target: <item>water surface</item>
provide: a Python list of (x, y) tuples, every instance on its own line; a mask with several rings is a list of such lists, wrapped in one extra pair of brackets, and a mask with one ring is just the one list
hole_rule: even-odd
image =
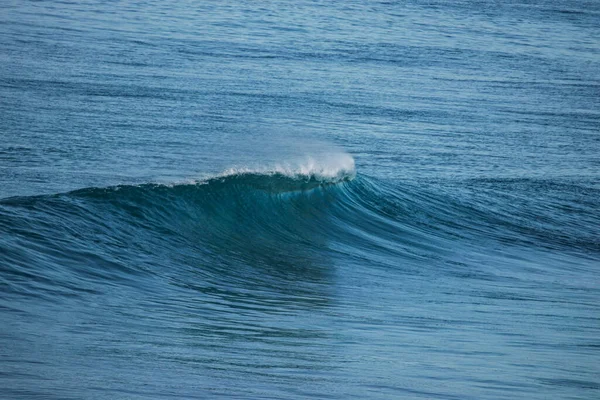
[(311, 2), (5, 1), (0, 6), (0, 388), (0, 397), (14, 399), (318, 398), (591, 399), (600, 397), (600, 214), (600, 5), (595, 1), (492, 2)]

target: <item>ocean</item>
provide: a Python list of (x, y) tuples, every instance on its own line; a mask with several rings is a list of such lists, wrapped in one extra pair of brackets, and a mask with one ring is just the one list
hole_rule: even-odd
[(0, 3), (0, 398), (5, 399), (581, 399), (600, 399), (600, 2), (580, 0), (442, 1), (159, 1), (5, 0)]

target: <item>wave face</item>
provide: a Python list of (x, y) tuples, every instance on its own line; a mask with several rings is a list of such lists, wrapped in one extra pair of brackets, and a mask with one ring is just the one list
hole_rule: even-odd
[[(202, 283), (223, 290), (230, 284), (284, 290), (279, 281), (295, 275), (318, 282), (332, 258), (343, 256), (368, 264), (422, 274), (437, 274), (435, 268), (423, 268), (418, 261), (444, 258), (448, 261), (486, 251), (492, 242), (497, 249), (508, 247), (525, 251), (532, 245), (540, 249), (524, 257), (533, 260), (543, 256), (544, 251), (570, 251), (592, 259), (600, 253), (593, 199), (600, 194), (595, 188), (580, 189), (578, 194), (557, 204), (523, 204), (518, 208), (532, 213), (514, 214), (515, 201), (523, 201), (524, 192), (510, 201), (488, 195), (467, 204), (461, 198), (423, 190), (410, 185), (391, 184), (375, 178), (356, 174), (353, 159), (344, 158), (337, 168), (307, 165), (301, 167), (245, 168), (232, 169), (213, 177), (191, 183), (126, 185), (102, 188), (87, 188), (61, 194), (0, 199), (0, 222), (3, 234), (1, 259), (5, 276), (23, 279), (7, 287), (8, 295), (40, 296), (55, 300), (55, 295), (78, 296), (104, 291), (105, 284), (127, 282), (136, 288), (147, 279), (164, 279), (184, 285), (200, 285), (196, 278), (186, 277), (191, 273), (210, 279)], [(487, 181), (470, 183), (482, 191), (486, 187), (528, 185), (533, 190), (540, 182)], [(549, 208), (568, 209), (572, 215), (553, 221)]]
[[(9, 247), (4, 250), (5, 265), (22, 265), (23, 269), (14, 269), (13, 273), (25, 273), (32, 277), (30, 267), (41, 262), (40, 271), (53, 270), (49, 266), (71, 264), (75, 272), (81, 268), (83, 273), (98, 273), (103, 278), (117, 279), (140, 273), (159, 273), (144, 263), (133, 262), (142, 250), (156, 264), (165, 253), (181, 254), (182, 250), (202, 266), (215, 256), (224, 258), (207, 263), (227, 264), (231, 254), (235, 263), (252, 264), (253, 259), (246, 259), (254, 254), (279, 252), (282, 245), (300, 246), (302, 242), (313, 242), (319, 226), (327, 217), (327, 210), (321, 207), (327, 205), (338, 192), (329, 186), (342, 185), (354, 177), (353, 165), (343, 165), (337, 170), (309, 169), (290, 170), (278, 167), (270, 170), (231, 170), (212, 178), (193, 183), (126, 185), (103, 188), (87, 188), (63, 194), (28, 197), (17, 197), (2, 200), (2, 227), (9, 237), (23, 237), (31, 248)], [(86, 255), (91, 256), (96, 268), (90, 268)], [(28, 258), (20, 259), (19, 254), (28, 254)], [(122, 261), (130, 257), (131, 264)], [(97, 248), (89, 249), (91, 243)]]

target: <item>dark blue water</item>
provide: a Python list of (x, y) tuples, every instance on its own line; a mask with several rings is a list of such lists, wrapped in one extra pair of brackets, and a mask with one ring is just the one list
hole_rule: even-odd
[(6, 1), (0, 2), (0, 399), (334, 398), (547, 399), (595, 399), (600, 397), (600, 5), (599, 1), (313, 2)]

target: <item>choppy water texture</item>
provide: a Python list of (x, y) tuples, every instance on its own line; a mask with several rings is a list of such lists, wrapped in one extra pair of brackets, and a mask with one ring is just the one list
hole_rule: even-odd
[(600, 5), (598, 1), (221, 2), (152, 1), (2, 1), (0, 10), (0, 399), (324, 398), (557, 399), (600, 399)]

